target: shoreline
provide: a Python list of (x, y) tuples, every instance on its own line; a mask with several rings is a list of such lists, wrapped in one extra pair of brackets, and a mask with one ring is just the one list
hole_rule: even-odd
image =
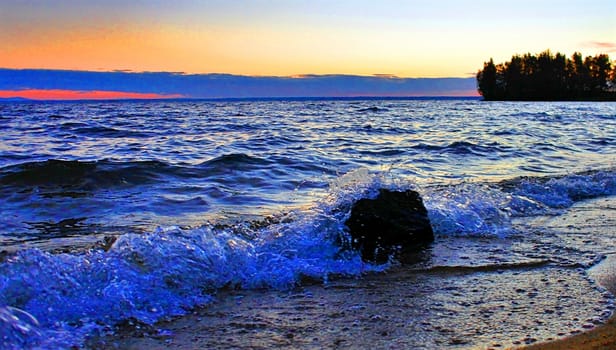
[[(410, 318), (410, 314), (427, 306), (414, 303), (418, 285), (423, 287), (437, 276), (455, 281), (469, 275), (467, 270), (440, 270), (424, 273), (397, 268), (381, 274), (369, 274), (357, 279), (342, 279), (323, 284), (311, 284), (288, 291), (266, 291), (228, 290), (220, 292), (215, 303), (193, 310), (190, 314), (158, 323), (152, 326), (128, 323), (119, 328), (114, 334), (88, 340), (85, 347), (96, 349), (189, 349), (212, 348), (222, 349), (315, 348), (386, 348), (403, 349), (423, 341), (414, 337), (426, 337), (425, 344), (431, 343), (453, 349), (522, 349), (526, 350), (581, 349), (616, 349), (616, 319), (614, 312), (606, 322), (590, 329), (580, 327), (568, 330), (574, 335), (559, 339), (553, 339), (565, 335), (523, 333), (529, 337), (494, 340), (475, 332), (456, 333), (453, 325), (440, 324), (420, 316), (428, 314), (432, 316), (446, 310), (441, 308), (426, 311), (417, 318)], [(545, 227), (599, 234), (615, 227), (616, 195), (580, 202), (560, 216), (539, 218), (530, 224), (534, 229)], [(616, 253), (606, 252), (607, 257), (586, 272), (589, 277), (616, 296)], [(531, 273), (545, 271), (551, 267), (540, 267), (507, 272), (480, 271), (479, 275), (488, 273), (493, 278), (533, 278), (531, 274), (524, 275), (526, 270)], [(552, 283), (550, 288), (559, 288), (566, 293), (567, 284)], [(484, 311), (493, 311), (502, 305), (483, 305)], [(445, 292), (439, 300), (446, 303), (450, 292)], [(518, 334), (513, 323), (503, 326)], [(560, 320), (548, 317), (540, 321), (550, 323)], [(470, 305), (475, 305), (471, 295), (464, 295)], [(520, 288), (514, 282), (508, 289)], [(441, 336), (439, 342), (434, 343), (434, 336)], [(430, 333), (415, 333), (430, 328)], [(576, 313), (575, 302), (569, 306)], [(438, 291), (438, 287), (425, 292)]]
[(606, 323), (588, 331), (573, 335), (565, 338), (543, 343), (536, 344), (519, 348), (521, 350), (562, 350), (601, 350), (616, 349), (616, 317), (613, 315)]
[[(563, 350), (567, 349), (586, 350), (593, 350), (616, 349), (616, 313), (613, 313), (609, 320), (605, 323), (587, 331), (549, 342), (535, 344), (518, 348), (521, 350)], [(610, 254), (600, 263), (589, 270), (589, 275), (599, 284), (608, 290), (614, 295), (616, 295), (616, 254)]]

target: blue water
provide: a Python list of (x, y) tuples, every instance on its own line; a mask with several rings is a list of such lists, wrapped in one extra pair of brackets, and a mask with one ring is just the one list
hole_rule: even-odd
[[(521, 233), (512, 220), (540, 215), (557, 215), (580, 200), (616, 195), (616, 103), (508, 103), (437, 99), (433, 100), (189, 101), (148, 101), (45, 103), (0, 103), (0, 249), (4, 251), (0, 265), (0, 335), (6, 348), (55, 348), (81, 344), (89, 334), (109, 331), (114, 324), (130, 318), (149, 323), (213, 302), (217, 291), (223, 287), (288, 289), (301, 284), (305, 277), (326, 282), (332, 276), (358, 276), (371, 271), (385, 271), (397, 262), (374, 266), (362, 262), (357, 253), (342, 250), (335, 244), (346, 235), (344, 223), (354, 200), (375, 195), (379, 188), (415, 189), (423, 196), (436, 236), (433, 259), (420, 265), (424, 270), (447, 266), (512, 266), (538, 263), (560, 268), (590, 267), (613, 248), (608, 243), (563, 247), (559, 240)], [(606, 297), (589, 281), (586, 295), (589, 313)]]

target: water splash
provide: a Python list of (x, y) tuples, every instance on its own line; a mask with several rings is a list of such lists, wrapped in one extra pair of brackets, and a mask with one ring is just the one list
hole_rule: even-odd
[(503, 236), (512, 232), (511, 219), (517, 217), (540, 215), (555, 215), (581, 200), (616, 194), (616, 170), (606, 169), (554, 177), (529, 177), (496, 183), (481, 183), (473, 182), (442, 186), (425, 187), (423, 194), (430, 219), (436, 234), (466, 236)]
[[(93, 250), (79, 254), (53, 254), (34, 249), (20, 251), (0, 265), (0, 303), (28, 311), (40, 324), (41, 331), (29, 337), (52, 347), (58, 344), (79, 344), (88, 333), (102, 325), (112, 325), (120, 320), (133, 319), (150, 324), (164, 317), (182, 315), (193, 307), (211, 302), (217, 290), (224, 288), (264, 288), (287, 289), (306, 279), (326, 282), (329, 275), (359, 275), (368, 271), (381, 271), (388, 266), (373, 266), (362, 262), (358, 254), (347, 251), (342, 253), (336, 242), (343, 230), (343, 225), (338, 216), (341, 212), (331, 213), (325, 204), (321, 209), (308, 212), (292, 212), (280, 222), (260, 228), (258, 232), (239, 232), (232, 227), (216, 228), (210, 225), (187, 230), (176, 227), (161, 228), (150, 234), (127, 234), (120, 236), (108, 251)], [(20, 339), (16, 333), (11, 340), (18, 347)]]
[(9, 306), (0, 306), (0, 338), (3, 342), (3, 348), (14, 350), (33, 347), (36, 343), (36, 339), (40, 338), (41, 334), (39, 328), (39, 324), (35, 317), (23, 310)]
[[(360, 198), (375, 196), (380, 188), (401, 189), (417, 189), (423, 196), (435, 231), (439, 236), (504, 237), (513, 230), (511, 220), (515, 216), (545, 214), (562, 208), (566, 204), (585, 198), (616, 194), (614, 170), (604, 170), (550, 178), (528, 178), (505, 183), (464, 183), (441, 186), (420, 186), (409, 181), (393, 180), (390, 172), (381, 173), (360, 169), (339, 178), (332, 183), (329, 195), (309, 208), (291, 211), (265, 225), (205, 226), (192, 229), (173, 227), (160, 228), (149, 234), (125, 234), (120, 236), (108, 250), (91, 250), (77, 254), (53, 254), (35, 249), (23, 250), (0, 263), (0, 295), (2, 335), (9, 347), (67, 347), (80, 344), (87, 335), (128, 319), (150, 324), (165, 317), (184, 314), (196, 306), (211, 303), (220, 288), (255, 288), (288, 289), (306, 280), (326, 283), (331, 276), (358, 276), (369, 271), (382, 271), (389, 268), (388, 264), (377, 266), (364, 263), (356, 252), (340, 249), (339, 240), (347, 238), (344, 225), (353, 202)], [(568, 201), (559, 200), (566, 194)], [(535, 189), (543, 188), (547, 193)]]

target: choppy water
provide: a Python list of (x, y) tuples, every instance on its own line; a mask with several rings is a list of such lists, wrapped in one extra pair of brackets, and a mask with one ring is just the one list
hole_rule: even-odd
[[(375, 195), (379, 188), (416, 189), (423, 196), (437, 238), (430, 257), (415, 267), (429, 270), (449, 267), (512, 269), (542, 267), (533, 278), (561, 278), (565, 268), (577, 286), (576, 292), (587, 318), (605, 319), (605, 293), (587, 279), (583, 268), (591, 266), (613, 249), (614, 237), (590, 237), (584, 241), (564, 240), (562, 236), (520, 231), (513, 219), (556, 214), (584, 199), (616, 195), (616, 104), (610, 103), (491, 103), (472, 100), (308, 100), (304, 101), (202, 101), (35, 103), (0, 103), (0, 248), (5, 251), (0, 270), (0, 334), (8, 348), (33, 347), (51, 348), (81, 343), (86, 335), (105, 330), (116, 323), (131, 318), (150, 323), (210, 302), (220, 287), (291, 289), (305, 277), (326, 281), (332, 276), (359, 276), (368, 271), (382, 271), (391, 267), (365, 265), (354, 252), (341, 252), (334, 242), (346, 232), (343, 224), (353, 199)], [(458, 293), (447, 294), (454, 303), (474, 287), (473, 278), (460, 278)], [(423, 334), (416, 339), (429, 343), (430, 334)], [(447, 323), (467, 322), (452, 316)]]

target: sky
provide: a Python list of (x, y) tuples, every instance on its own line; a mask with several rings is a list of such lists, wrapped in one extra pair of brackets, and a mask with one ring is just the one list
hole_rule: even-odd
[(194, 1), (186, 0), (163, 1), (89, 0), (1, 0), (0, 5), (0, 68), (80, 71), (181, 72), (191, 75), (221, 73), (245, 76), (357, 75), (362, 76), (382, 75), (412, 78), (472, 77), (489, 57), (500, 63), (519, 53), (538, 53), (546, 49), (568, 54), (579, 51), (586, 55), (606, 53), (616, 56), (616, 0), (483, 1), (423, 0), (338, 1), (310, 0)]

